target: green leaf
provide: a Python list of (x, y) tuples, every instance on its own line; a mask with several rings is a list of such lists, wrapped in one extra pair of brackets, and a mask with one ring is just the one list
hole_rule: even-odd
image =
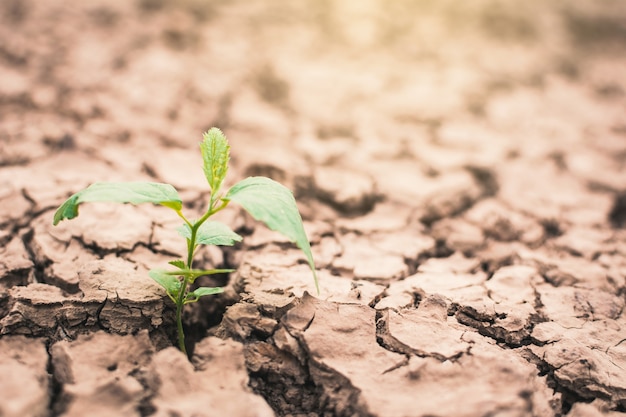
[(277, 231), (286, 236), (300, 248), (304, 253), (312, 271), (317, 291), (319, 294), (319, 287), (313, 258), (309, 242), (305, 232), (300, 214), (297, 207), (296, 202), (291, 191), (279, 183), (266, 177), (249, 177), (234, 185), (222, 200), (233, 201), (239, 204), (257, 220), (264, 222), (271, 229)]
[[(241, 236), (234, 232), (226, 225), (220, 222), (214, 221), (205, 221), (198, 229), (196, 233), (196, 244), (231, 246), (242, 240)], [(180, 235), (188, 239), (191, 239), (191, 229), (188, 224), (184, 224), (177, 229)]]
[(180, 281), (175, 277), (177, 276), (171, 275), (168, 271), (161, 269), (153, 269), (148, 272), (149, 276), (160, 285), (165, 288), (167, 292), (170, 297), (176, 297), (180, 289), (181, 285)]
[(223, 291), (225, 290), (221, 287), (200, 287), (189, 294), (199, 297), (207, 295), (212, 295), (225, 292)]
[(54, 226), (64, 219), (72, 219), (78, 216), (78, 207), (81, 203), (90, 202), (110, 202), (140, 204), (141, 203), (149, 203), (160, 204), (178, 211), (182, 209), (182, 202), (176, 190), (172, 185), (160, 183), (144, 182), (126, 182), (122, 183), (110, 182), (97, 182), (74, 194), (59, 207), (54, 216), (53, 222)]
[(219, 128), (212, 128), (207, 132), (203, 134), (203, 141), (200, 145), (203, 159), (203, 164), (204, 172), (211, 189), (212, 194), (216, 195), (219, 191), (227, 173), (230, 156), (230, 148), (225, 136)]
[(185, 303), (189, 303), (197, 301), (200, 297), (208, 295), (212, 295), (222, 293), (224, 292), (224, 289), (220, 287), (200, 287), (195, 290), (187, 294), (186, 298)]
[(174, 261), (169, 261), (168, 264), (169, 264), (176, 267), (180, 269), (185, 269), (186, 267), (186, 265), (184, 261), (182, 260), (172, 260)]

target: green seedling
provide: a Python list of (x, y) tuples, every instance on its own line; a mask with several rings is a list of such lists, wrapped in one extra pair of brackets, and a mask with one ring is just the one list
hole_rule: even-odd
[(312, 253), (295, 200), (291, 191), (279, 183), (266, 177), (249, 177), (237, 183), (226, 192), (222, 188), (227, 173), (230, 156), (230, 147), (223, 133), (216, 127), (203, 134), (203, 140), (200, 144), (204, 171), (211, 193), (206, 212), (198, 220), (189, 220), (182, 212), (183, 204), (176, 189), (170, 184), (147, 182), (97, 182), (74, 194), (59, 207), (54, 216), (53, 224), (57, 225), (61, 220), (77, 218), (79, 205), (87, 202), (146, 203), (158, 204), (173, 210), (184, 222), (176, 231), (187, 240), (187, 258), (168, 262), (174, 269), (151, 269), (148, 275), (165, 289), (166, 293), (176, 306), (176, 318), (179, 349), (186, 353), (182, 316), (183, 306), (197, 301), (204, 296), (224, 292), (222, 287), (198, 287), (191, 292), (190, 288), (198, 277), (214, 274), (229, 273), (233, 269), (193, 269), (193, 260), (199, 245), (213, 245), (232, 246), (243, 238), (221, 222), (207, 220), (212, 216), (226, 207), (232, 202), (239, 204), (255, 219), (264, 223), (271, 229), (283, 234), (298, 246), (304, 253), (312, 272), (318, 294), (319, 288)]

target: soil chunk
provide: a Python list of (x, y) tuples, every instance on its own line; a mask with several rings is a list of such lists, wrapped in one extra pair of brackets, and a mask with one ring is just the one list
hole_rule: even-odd
[(48, 356), (44, 343), (40, 340), (29, 339), (23, 336), (5, 336), (0, 339), (0, 375), (0, 392), (2, 392), (2, 400), (0, 404), (0, 415), (8, 417), (42, 417), (47, 415), (50, 401), (49, 392), (50, 385), (47, 370)]

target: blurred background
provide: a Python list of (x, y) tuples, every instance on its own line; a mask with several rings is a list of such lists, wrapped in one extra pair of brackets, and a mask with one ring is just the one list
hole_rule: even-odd
[(0, 6), (0, 167), (22, 166), (68, 150), (109, 167), (101, 172), (81, 168), (82, 175), (62, 174), (74, 164), (76, 155), (65, 152), (59, 162), (43, 168), (45, 179), (55, 185), (118, 177), (128, 180), (139, 172), (184, 188), (200, 186), (203, 180), (195, 153), (203, 131), (215, 125), (224, 130), (232, 143), (236, 178), (248, 174), (264, 174), (282, 180), (306, 194), (315, 167), (335, 166), (356, 183), (373, 180), (377, 188), (402, 201), (415, 202), (417, 182), (468, 166), (493, 167), (514, 157), (556, 160), (575, 149), (586, 155), (577, 166), (588, 176), (598, 166), (621, 164), (626, 132), (625, 109), (626, 9), (620, 1), (528, 1), (523, 3), (492, 0), (465, 2), (442, 0), (245, 1), (175, 0), (60, 1), (3, 0)]

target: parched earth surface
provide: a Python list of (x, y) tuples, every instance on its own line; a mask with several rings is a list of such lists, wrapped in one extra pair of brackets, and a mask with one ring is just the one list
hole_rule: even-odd
[[(307, 1), (101, 0), (0, 1), (0, 416), (546, 416), (626, 416), (626, 8), (621, 0), (528, 2), (428, 0)], [(189, 217), (201, 212), (208, 198), (198, 147), (202, 132), (215, 125), (224, 130), (233, 146), (229, 186), (251, 174), (273, 177), (294, 191), (314, 253), (322, 288), (318, 295), (302, 253), (290, 243), (231, 206), (219, 216), (246, 238), (242, 244), (226, 249), (208, 248), (199, 255), (198, 266), (236, 268), (237, 272), (204, 283), (226, 286), (225, 293), (189, 306), (185, 317), (191, 361), (175, 348), (174, 306), (146, 272), (180, 255), (186, 243), (175, 231), (180, 220), (165, 207), (95, 204), (82, 206), (79, 218), (52, 227), (53, 211), (71, 194), (96, 181), (155, 181), (171, 183), (180, 191)]]

